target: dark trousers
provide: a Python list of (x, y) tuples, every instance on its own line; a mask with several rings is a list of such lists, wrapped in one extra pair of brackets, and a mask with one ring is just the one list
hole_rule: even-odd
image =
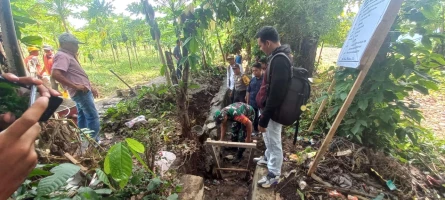
[(246, 94), (246, 90), (242, 91), (235, 91), (234, 98), (234, 103), (237, 102), (241, 102), (246, 103), (245, 98)]
[(255, 112), (255, 118), (253, 124), (254, 127), (254, 131), (258, 132), (259, 131), (258, 128), (259, 115), (259, 111), (258, 108), (253, 107)]
[[(245, 142), (247, 132), (246, 127), (241, 123), (236, 121), (232, 123), (232, 134), (231, 141), (234, 142)], [(237, 154), (237, 158), (240, 159), (241, 159), (245, 150), (245, 148), (238, 148)]]
[(178, 80), (181, 80), (182, 74), (182, 65), (179, 65), (179, 60), (178, 60), (176, 73)]

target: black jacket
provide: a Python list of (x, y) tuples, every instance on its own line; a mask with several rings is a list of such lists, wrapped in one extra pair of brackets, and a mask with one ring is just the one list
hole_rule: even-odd
[(261, 113), (261, 117), (258, 124), (262, 127), (267, 128), (269, 121), (276, 109), (279, 109), (287, 93), (289, 81), (290, 81), (291, 68), (291, 64), (287, 58), (283, 56), (277, 56), (271, 61), (269, 60), (276, 54), (282, 52), (289, 56), (291, 52), (290, 46), (286, 45), (282, 45), (273, 51), (268, 58), (268, 62), (271, 62), (269, 66), (270, 70), (271, 76), (265, 72), (268, 79), (270, 78), (269, 87), (267, 97), (266, 104), (264, 108)]

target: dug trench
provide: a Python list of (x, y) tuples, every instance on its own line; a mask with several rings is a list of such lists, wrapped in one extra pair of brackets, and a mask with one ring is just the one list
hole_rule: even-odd
[[(215, 165), (212, 156), (211, 146), (205, 144), (206, 139), (218, 140), (220, 137), (220, 130), (213, 120), (213, 113), (217, 110), (222, 108), (229, 104), (229, 97), (227, 91), (227, 82), (222, 80), (209, 83), (210, 90), (202, 91), (192, 94), (189, 107), (189, 115), (196, 125), (192, 128), (198, 136), (199, 144), (199, 149), (187, 158), (182, 157), (172, 165), (184, 163), (183, 167), (179, 168), (179, 173), (186, 174), (190, 174), (204, 178), (204, 199), (209, 200), (245, 200), (250, 194), (250, 192), (255, 165), (251, 163), (249, 168), (249, 172), (223, 171), (221, 173), (222, 177), (218, 177)], [(243, 155), (243, 158), (239, 164), (233, 164), (232, 162), (236, 154), (236, 149), (216, 148), (220, 159), (222, 168), (233, 168), (246, 169), (249, 158), (250, 149), (246, 149)], [(252, 139), (257, 140), (257, 150), (253, 149), (252, 157), (260, 156), (261, 152), (259, 149), (264, 149), (264, 143), (262, 143), (262, 138), (254, 137)], [(226, 133), (226, 141), (230, 141), (230, 133)], [(230, 131), (230, 124), (228, 124), (227, 130)], [(218, 85), (218, 89), (213, 89)]]

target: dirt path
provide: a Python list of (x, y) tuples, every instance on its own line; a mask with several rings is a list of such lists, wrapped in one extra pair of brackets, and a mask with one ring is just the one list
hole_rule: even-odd
[[(117, 97), (117, 95), (115, 93), (113, 96), (100, 99), (95, 102), (96, 107), (98, 110), (99, 115), (103, 114), (108, 108), (113, 106), (115, 105), (123, 99), (122, 97)], [(166, 83), (166, 80), (164, 76), (159, 76), (147, 82), (142, 84), (138, 84), (138, 85), (145, 86), (150, 86), (154, 84), (157, 85)]]
[(417, 92), (413, 92), (410, 96), (410, 98), (420, 105), (419, 110), (421, 110), (425, 119), (420, 122), (422, 126), (432, 130), (438, 137), (445, 138), (445, 94), (440, 92), (436, 94), (434, 93), (431, 95), (423, 95)]

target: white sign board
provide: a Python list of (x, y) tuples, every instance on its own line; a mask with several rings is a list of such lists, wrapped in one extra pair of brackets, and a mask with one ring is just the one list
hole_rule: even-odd
[(361, 7), (348, 34), (348, 36), (343, 46), (337, 62), (338, 66), (353, 68), (357, 68), (360, 66), (360, 62), (365, 51), (368, 46), (371, 39), (375, 34), (378, 26), (381, 22), (388, 8), (389, 4), (391, 0), (366, 0)]

